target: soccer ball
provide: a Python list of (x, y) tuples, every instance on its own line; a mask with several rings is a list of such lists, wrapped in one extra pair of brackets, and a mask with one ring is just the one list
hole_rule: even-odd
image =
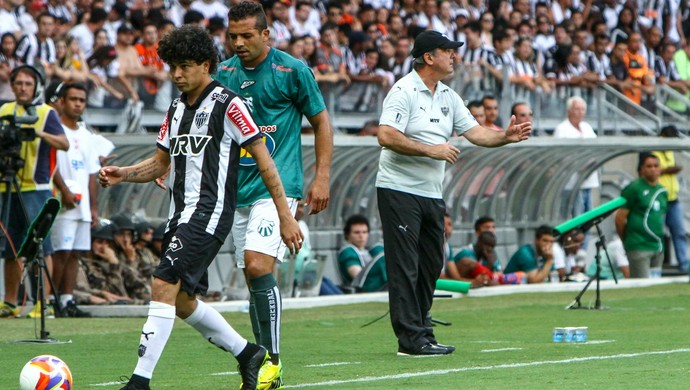
[(22, 369), (19, 380), (21, 390), (70, 390), (72, 387), (72, 375), (68, 366), (60, 359), (51, 355), (43, 355), (32, 358)]

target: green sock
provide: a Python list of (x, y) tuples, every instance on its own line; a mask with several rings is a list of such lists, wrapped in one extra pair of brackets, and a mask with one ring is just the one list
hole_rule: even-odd
[(250, 294), (249, 303), (249, 314), (253, 333), (255, 337), (255, 342), (260, 345), (260, 333), (261, 335), (260, 329), (259, 322), (256, 311), (256, 307), (254, 298), (254, 294)]
[(279, 354), (280, 323), (282, 312), (282, 304), (281, 297), (277, 282), (272, 274), (266, 274), (251, 280), (251, 297), (254, 301), (255, 310), (258, 321), (260, 332), (260, 337), (259, 344), (265, 347), (271, 355), (272, 359)]

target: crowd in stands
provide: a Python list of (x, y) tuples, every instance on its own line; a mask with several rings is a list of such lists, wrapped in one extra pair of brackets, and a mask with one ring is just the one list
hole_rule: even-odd
[[(416, 0), (311, 1), (263, 0), (263, 4), (269, 19), (270, 41), (274, 47), (288, 52), (312, 68), (324, 91), (335, 89), (340, 92), (338, 104), (341, 110), (375, 112), (376, 96), (412, 69), (411, 47), (416, 35), (427, 29), (438, 31), (467, 44), (459, 49), (460, 74), (478, 87), (475, 92), (498, 95), (508, 79), (515, 100), (528, 101), (531, 92), (555, 93), (558, 98), (584, 93), (601, 82), (615, 87), (636, 103), (649, 106), (656, 85), (665, 84), (688, 96), (690, 89), (690, 44), (686, 38), (690, 31), (688, 1), (556, 0), (551, 1), (507, 0)], [(227, 41), (227, 12), (233, 1), (205, 0), (156, 0), (152, 1), (84, 0), (69, 2), (38, 0), (0, 2), (0, 100), (13, 100), (7, 76), (12, 68), (24, 64), (40, 67), (50, 81), (86, 82), (90, 85), (89, 107), (122, 108), (131, 105), (163, 111), (175, 91), (164, 64), (157, 56), (156, 47), (161, 37), (182, 24), (196, 24), (206, 27), (216, 42), (219, 58), (223, 60), (233, 55)], [(687, 108), (679, 101), (668, 101), (669, 107), (682, 112)], [(479, 96), (462, 96), (471, 100)]]

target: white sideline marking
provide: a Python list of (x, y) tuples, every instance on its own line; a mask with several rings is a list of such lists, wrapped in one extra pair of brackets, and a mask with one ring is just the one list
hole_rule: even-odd
[(538, 361), (521, 363), (505, 364), (488, 366), (468, 367), (453, 369), (424, 371), (424, 372), (411, 373), (373, 377), (365, 377), (346, 380), (337, 380), (286, 386), (284, 387), (289, 388), (321, 387), (326, 386), (387, 380), (405, 379), (409, 378), (440, 375), (452, 373), (492, 370), (506, 368), (516, 368), (554, 364), (567, 364), (577, 362), (600, 360), (606, 360), (655, 355), (665, 355), (677, 353), (685, 353), (690, 352), (690, 348), (682, 349), (622, 354), (603, 356), (594, 356), (556, 360)]
[(512, 351), (518, 350), (522, 350), (525, 348), (512, 348), (508, 347), (510, 348), (491, 349), (481, 350), (479, 351), (485, 353), (495, 352)]
[(117, 382), (108, 382), (96, 384), (91, 384), (88, 386), (95, 387), (103, 387), (117, 385), (123, 385), (123, 383), (119, 381), (115, 381)]
[(220, 376), (233, 375), (237, 375), (238, 373), (237, 371), (234, 371), (230, 372), (224, 372), (212, 373), (209, 375), (216, 376)]
[(361, 362), (335, 362), (331, 363), (315, 364), (309, 365), (305, 365), (305, 367), (310, 368), (324, 367), (333, 366), (349, 365), (354, 364), (361, 364)]
[(586, 343), (584, 343), (585, 345), (590, 344), (599, 344), (612, 343), (616, 341), (614, 340), (595, 340), (591, 341), (587, 341)]

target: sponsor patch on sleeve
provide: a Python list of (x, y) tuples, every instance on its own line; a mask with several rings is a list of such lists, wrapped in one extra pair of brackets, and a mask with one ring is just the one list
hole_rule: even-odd
[(165, 138), (167, 134), (169, 126), (168, 117), (167, 112), (163, 122), (164, 123), (162, 123), (157, 137), (157, 141), (163, 141)]
[(245, 136), (252, 134), (258, 131), (253, 122), (249, 117), (245, 107), (242, 107), (233, 100), (228, 107), (226, 114), (232, 123), (239, 129), (241, 134)]

